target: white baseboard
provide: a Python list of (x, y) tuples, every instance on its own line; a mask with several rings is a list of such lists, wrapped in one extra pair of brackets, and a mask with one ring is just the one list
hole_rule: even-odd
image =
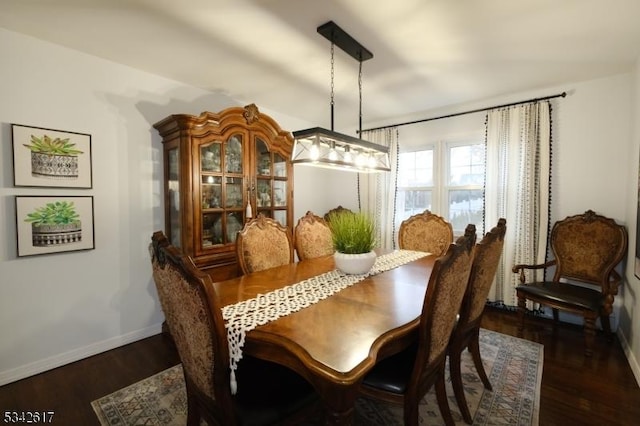
[(0, 386), (38, 374), (100, 353), (152, 336), (158, 334), (162, 331), (162, 323), (151, 326), (122, 335), (98, 342), (38, 361), (6, 371), (0, 371)]
[(634, 375), (637, 383), (640, 385), (640, 366), (632, 351), (624, 334), (618, 329), (617, 335), (625, 354)]

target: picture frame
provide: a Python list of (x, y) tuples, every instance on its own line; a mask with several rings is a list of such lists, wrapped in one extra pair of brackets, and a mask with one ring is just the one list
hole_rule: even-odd
[(92, 189), (92, 174), (91, 135), (89, 134), (16, 124), (11, 124), (12, 134), (14, 186), (36, 187), (75, 188)]
[(93, 196), (51, 196), (38, 195), (34, 196), (15, 196), (17, 245), (17, 253), (18, 257), (95, 249), (94, 236), (94, 217)]

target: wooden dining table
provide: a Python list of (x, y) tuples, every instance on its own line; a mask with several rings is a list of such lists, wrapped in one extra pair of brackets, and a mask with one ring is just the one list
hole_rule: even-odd
[[(366, 373), (380, 360), (405, 348), (415, 340), (426, 289), (435, 259), (435, 255), (428, 255), (419, 259), (366, 278), (305, 308), (259, 326), (247, 332), (242, 353), (281, 364), (297, 372), (312, 384), (324, 402), (327, 414), (327, 424), (343, 425), (352, 423), (358, 389)], [(335, 269), (333, 257), (327, 256), (294, 263), (215, 283), (216, 290), (222, 306), (235, 304)]]

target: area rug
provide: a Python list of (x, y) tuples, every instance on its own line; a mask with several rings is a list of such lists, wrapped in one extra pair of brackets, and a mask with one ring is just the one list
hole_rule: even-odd
[[(462, 371), (465, 394), (475, 425), (538, 425), (540, 389), (543, 365), (543, 345), (499, 333), (480, 329), (480, 349), (484, 365), (494, 391), (485, 390), (475, 370), (470, 354), (466, 350), (462, 355)], [(186, 425), (186, 397), (181, 364), (92, 402), (92, 406), (102, 426), (159, 425)], [(357, 399), (354, 424), (358, 426), (381, 426), (402, 425), (402, 407), (375, 402), (367, 399)], [(420, 403), (420, 425), (443, 425), (433, 388)], [(447, 372), (447, 393), (452, 414), (457, 425), (465, 425), (458, 408)]]

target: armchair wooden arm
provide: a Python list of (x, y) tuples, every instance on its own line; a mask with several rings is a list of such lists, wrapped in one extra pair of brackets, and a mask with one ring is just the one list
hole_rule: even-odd
[(553, 266), (557, 263), (555, 259), (542, 264), (536, 265), (530, 265), (522, 264), (514, 265), (511, 272), (519, 273), (519, 281), (524, 285), (526, 281), (525, 270), (533, 270), (544, 269), (548, 267)]

